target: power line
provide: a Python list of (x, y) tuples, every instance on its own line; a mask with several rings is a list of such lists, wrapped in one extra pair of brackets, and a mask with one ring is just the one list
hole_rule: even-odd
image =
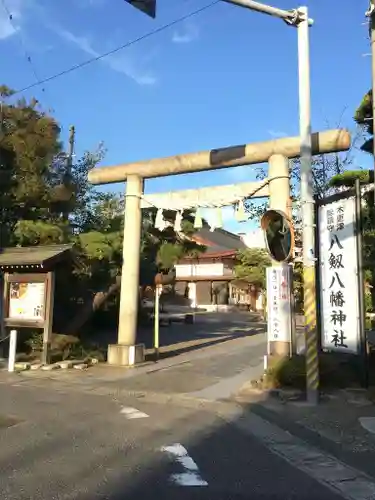
[(32, 70), (34, 76), (38, 83), (40, 82), (40, 79), (32, 61), (31, 57), (26, 48), (26, 44), (24, 39), (20, 30), (18, 30), (16, 25), (15, 24), (13, 19), (13, 15), (10, 11), (6, 4), (5, 0), (1, 0), (2, 6), (14, 31), (19, 33), (19, 36), (24, 54), (24, 55)]
[(143, 35), (111, 50), (86, 60), (67, 69), (43, 79), (33, 84), (27, 86), (16, 91), (15, 94), (21, 93), (37, 86), (42, 85), (53, 80), (82, 68), (88, 65), (101, 60), (125, 49), (139, 42), (151, 37), (184, 21), (212, 7), (220, 2), (222, 0), (215, 0), (210, 3), (200, 8), (159, 27)]
[[(30, 54), (27, 49), (27, 45), (22, 33), (15, 24), (13, 19), (13, 15), (9, 9), (7, 5), (5, 0), (1, 0), (2, 7), (5, 12), (12, 27), (16, 33), (18, 32), (20, 43), (26, 60), (29, 64), (34, 77), (37, 82), (32, 86), (41, 85), (44, 83), (43, 79), (39, 76)], [(46, 95), (46, 91), (44, 87), (41, 88), (42, 92)]]

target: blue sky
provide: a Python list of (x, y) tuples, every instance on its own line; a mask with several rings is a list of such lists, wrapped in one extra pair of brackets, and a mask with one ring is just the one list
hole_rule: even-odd
[[(63, 127), (63, 138), (67, 139), (69, 124), (75, 124), (77, 133), (77, 153), (93, 148), (103, 140), (108, 152), (102, 165), (108, 165), (269, 139), (286, 135), (298, 135), (297, 43), (295, 30), (276, 19), (220, 2), (204, 12), (109, 57), (47, 83), (43, 89), (36, 87), (24, 93), (27, 97), (35, 96), (47, 107), (53, 109), (54, 114)], [(17, 90), (35, 83), (35, 77), (22, 48), (23, 41), (40, 78), (45, 78), (141, 36), (158, 27), (208, 4), (210, 0), (158, 0), (157, 20), (152, 20), (121, 0), (3, 0), (13, 16), (14, 31), (0, 2), (0, 55), (2, 63), (2, 82)], [(320, 130), (340, 124), (353, 129), (352, 116), (363, 95), (370, 87), (370, 58), (364, 55), (370, 51), (364, 14), (368, 6), (368, 0), (306, 0), (315, 24), (311, 31), (311, 58), (313, 129)], [(161, 191), (249, 181), (254, 178), (254, 167), (241, 167), (216, 172), (195, 174), (147, 181), (147, 191)], [(273, 0), (272, 5), (287, 9), (299, 6), (291, 0)], [(358, 165), (369, 166), (369, 159), (358, 153)], [(228, 220), (227, 227), (241, 232), (244, 227)], [(124, 189), (120, 184), (110, 189)]]

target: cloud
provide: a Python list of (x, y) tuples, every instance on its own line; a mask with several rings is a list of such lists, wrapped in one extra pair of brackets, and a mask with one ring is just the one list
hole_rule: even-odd
[(96, 58), (99, 54), (93, 49), (89, 40), (87, 37), (76, 36), (71, 32), (62, 28), (55, 28), (54, 30), (60, 37), (73, 44), (83, 51)]
[[(0, 9), (0, 40), (4, 40), (12, 36), (19, 31), (22, 14), (22, 9), (21, 0), (12, 0), (8, 2), (6, 10), (3, 6)], [(9, 19), (9, 13), (11, 14), (12, 20)]]
[[(136, 63), (128, 54), (123, 52), (102, 58), (102, 62), (108, 65), (113, 70), (130, 78), (140, 85), (155, 85), (158, 81), (156, 76), (149, 72), (142, 70), (139, 65), (139, 61)], [(77, 47), (91, 57), (99, 57), (100, 53), (93, 46), (90, 39), (85, 36), (77, 36), (67, 30), (54, 25), (53, 30), (56, 34), (66, 41)]]
[(276, 138), (282, 138), (287, 136), (287, 133), (283, 131), (277, 131), (270, 129), (272, 130), (268, 130), (268, 133), (271, 137)]
[(113, 70), (123, 74), (129, 77), (133, 80), (140, 85), (152, 86), (158, 83), (158, 78), (153, 74), (149, 72), (145, 72), (138, 68), (135, 63), (131, 58), (124, 54), (121, 54), (117, 56), (109, 56), (108, 60), (108, 64)]
[[(205, 218), (210, 225), (217, 223), (218, 218), (217, 209), (215, 208), (203, 208), (202, 210), (202, 214), (203, 218)], [(235, 215), (233, 206), (226, 206), (221, 208), (221, 217), (224, 224), (225, 224), (234, 220), (235, 220)]]
[(87, 8), (95, 8), (102, 7), (106, 2), (106, 0), (81, 0), (77, 2), (78, 7), (86, 9)]
[(181, 44), (186, 43), (190, 43), (198, 39), (199, 35), (199, 30), (197, 25), (190, 22), (185, 22), (184, 27), (181, 31), (176, 31), (173, 33), (172, 40), (173, 43), (177, 43)]
[(259, 166), (253, 165), (242, 165), (244, 166), (226, 168), (221, 170), (221, 175), (225, 178), (225, 182), (231, 184), (235, 183), (248, 182), (253, 182), (256, 180), (257, 168)]

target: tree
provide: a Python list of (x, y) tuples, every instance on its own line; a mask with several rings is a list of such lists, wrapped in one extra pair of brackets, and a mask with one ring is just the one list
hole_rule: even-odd
[[(80, 296), (85, 295), (84, 304), (67, 326), (67, 333), (74, 333), (80, 329), (86, 321), (110, 299), (118, 296), (121, 285), (122, 252), (123, 240), (123, 225), (125, 201), (123, 195), (113, 194), (106, 194), (97, 199), (94, 205), (89, 226), (91, 230), (78, 235), (77, 245), (81, 250), (77, 258), (80, 264), (77, 268), (78, 282), (76, 290), (80, 290)], [(142, 224), (140, 270), (140, 287), (154, 286), (154, 279), (156, 274), (161, 271), (168, 272), (182, 256), (196, 252), (201, 253), (205, 250), (204, 246), (199, 245), (189, 239), (193, 229), (190, 214), (186, 215), (180, 235), (174, 231), (172, 223), (176, 212), (170, 211), (164, 213), (164, 218), (172, 224), (161, 231), (154, 227), (156, 209), (143, 210)]]
[(62, 152), (62, 145), (59, 139), (60, 129), (56, 121), (40, 110), (37, 102), (34, 98), (27, 102), (24, 98), (16, 101), (12, 99), (13, 91), (3, 85), (0, 90), (3, 101), (0, 111), (0, 204), (1, 208), (0, 219), (2, 229), (1, 242), (2, 246), (14, 243), (12, 238), (14, 229), (19, 221), (38, 221), (40, 232), (44, 229), (43, 222), (51, 220), (52, 186), (61, 182), (57, 172), (52, 173), (50, 167), (54, 157)]
[(266, 268), (271, 265), (271, 260), (266, 250), (247, 248), (237, 252), (237, 258), (239, 262), (234, 269), (236, 278), (246, 281), (250, 284), (252, 284), (261, 289), (266, 289)]
[[(375, 297), (375, 275), (374, 271), (375, 263), (375, 194), (373, 190), (369, 190), (364, 196), (365, 200), (363, 231), (364, 256), (366, 272), (366, 279), (372, 286), (372, 296), (371, 305), (367, 299), (367, 309), (374, 309)], [(361, 150), (373, 155), (374, 139), (373, 93), (370, 89), (364, 96), (360, 104), (355, 113), (354, 119), (364, 132), (365, 136), (365, 142), (361, 145)], [(374, 183), (374, 172), (363, 171), (357, 172), (362, 184)], [(342, 182), (346, 185), (355, 183), (348, 173), (348, 177), (344, 179), (336, 179), (335, 182)], [(356, 172), (353, 172), (355, 178)]]
[[(103, 197), (87, 182), (87, 173), (103, 158), (104, 150), (101, 144), (95, 152), (86, 152), (72, 167), (67, 173), (67, 157), (60, 139), (61, 128), (55, 119), (42, 110), (37, 100), (14, 99), (12, 90), (5, 86), (0, 86), (0, 92), (3, 101), (0, 111), (0, 194), (1, 211), (0, 215), (3, 229), (1, 245), (17, 244), (27, 245), (69, 241), (73, 232), (76, 234), (86, 230), (91, 221), (93, 205)], [(69, 213), (69, 221), (62, 217), (63, 211)]]
[(355, 113), (354, 119), (357, 124), (361, 126), (367, 136), (369, 136), (361, 146), (361, 150), (368, 153), (373, 154), (373, 137), (374, 133), (373, 118), (373, 108), (372, 89), (366, 93), (361, 102)]
[[(75, 334), (84, 321), (107, 300), (118, 293), (121, 281), (123, 227), (125, 200), (123, 196), (115, 193), (102, 193), (88, 183), (88, 173), (103, 158), (105, 151), (101, 143), (94, 152), (87, 152), (68, 168), (67, 157), (60, 139), (60, 126), (53, 117), (44, 112), (36, 100), (16, 99), (12, 90), (5, 86), (0, 86), (2, 101), (0, 112), (0, 218), (1, 236), (0, 247), (17, 245), (24, 246), (69, 242), (74, 244), (74, 257), (70, 271), (66, 273), (67, 283), (56, 288), (63, 291), (57, 299), (64, 302), (64, 319), (74, 316), (71, 325)], [(175, 233), (172, 223), (163, 232), (154, 227), (156, 209), (143, 211), (140, 284), (153, 284), (155, 274), (161, 270), (169, 270), (185, 253), (205, 251), (203, 247), (194, 243), (189, 237), (193, 231), (191, 215), (186, 212), (182, 231)], [(173, 222), (176, 213), (171, 211), (163, 215)]]

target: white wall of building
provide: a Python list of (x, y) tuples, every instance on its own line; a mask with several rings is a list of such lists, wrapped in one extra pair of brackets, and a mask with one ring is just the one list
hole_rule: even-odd
[(205, 276), (224, 276), (224, 263), (213, 263), (211, 264), (179, 264), (175, 265), (176, 277)]
[(242, 239), (242, 240), (248, 248), (257, 248), (264, 249), (266, 248), (263, 231), (259, 228), (240, 235)]

